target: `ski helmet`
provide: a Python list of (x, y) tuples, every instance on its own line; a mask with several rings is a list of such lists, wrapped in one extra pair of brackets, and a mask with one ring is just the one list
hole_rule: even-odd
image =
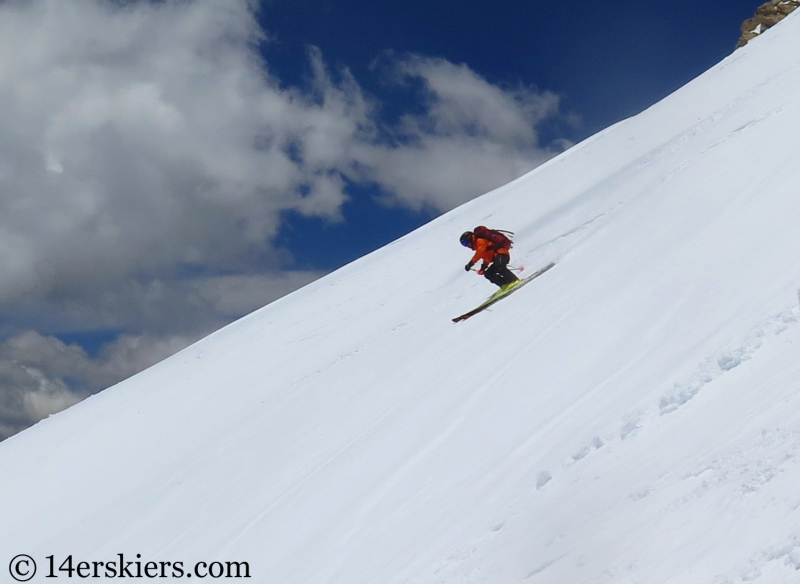
[(465, 247), (470, 247), (472, 241), (473, 235), (474, 234), (470, 231), (465, 231), (460, 237), (460, 243)]

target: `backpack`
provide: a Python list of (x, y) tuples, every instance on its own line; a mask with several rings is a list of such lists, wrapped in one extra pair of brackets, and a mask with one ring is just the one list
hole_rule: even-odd
[(478, 226), (473, 231), (474, 235), (479, 238), (486, 239), (492, 243), (492, 248), (497, 249), (503, 248), (508, 249), (512, 248), (513, 243), (509, 236), (513, 237), (513, 232), (491, 229), (484, 226)]

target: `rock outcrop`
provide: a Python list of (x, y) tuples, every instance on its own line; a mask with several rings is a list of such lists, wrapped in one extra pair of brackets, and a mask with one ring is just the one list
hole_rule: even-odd
[(739, 48), (743, 46), (752, 39), (759, 35), (769, 28), (776, 24), (800, 6), (800, 0), (772, 0), (762, 5), (758, 8), (754, 17), (747, 20), (742, 24), (742, 35), (736, 47)]

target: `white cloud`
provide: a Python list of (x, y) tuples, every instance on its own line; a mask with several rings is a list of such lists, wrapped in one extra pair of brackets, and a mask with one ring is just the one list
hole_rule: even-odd
[[(414, 56), (393, 59), (394, 83), (420, 83), (425, 113), (403, 116), (398, 124), (388, 127), (379, 120), (379, 106), (347, 71), (329, 71), (319, 50), (310, 49), (308, 58), (313, 80), (310, 89), (286, 88), (268, 70), (257, 49), (265, 39), (248, 0), (207, 0), (117, 3), (106, 0), (33, 0), (0, 3), (0, 274), (0, 328), (7, 336), (30, 328), (46, 332), (108, 329), (129, 330), (141, 338), (136, 350), (122, 350), (124, 339), (113, 346), (116, 356), (93, 360), (47, 336), (13, 337), (0, 368), (6, 398), (0, 408), (0, 426), (10, 427), (67, 405), (85, 393), (62, 381), (80, 370), (86, 388), (153, 362), (143, 345), (151, 342), (156, 355), (172, 345), (154, 339), (193, 338), (320, 275), (284, 272), (288, 253), (270, 246), (286, 210), (340, 222), (348, 181), (377, 183), (392, 204), (446, 210), (522, 174), (554, 154), (540, 145), (536, 126), (558, 114), (558, 97), (532, 88), (503, 89), (486, 81), (466, 66)], [(20, 357), (20, 346), (37, 357), (22, 368)]]
[(56, 338), (42, 335), (34, 331), (25, 331), (0, 344), (0, 440), (48, 416), (74, 404), (91, 394), (116, 383), (184, 348), (196, 339), (192, 337), (180, 336), (161, 337), (124, 335), (105, 346), (97, 356), (91, 357), (78, 345), (64, 343)]
[(411, 56), (397, 61), (399, 80), (418, 79), (424, 83), (427, 113), (404, 117), (398, 127), (387, 129), (401, 145), (381, 143), (373, 105), (346, 70), (334, 82), (317, 50), (309, 52), (314, 82), (311, 92), (282, 88), (261, 63), (256, 44), (264, 38), (245, 0), (115, 4), (99, 0), (36, 0), (0, 4), (0, 270), (0, 303), (72, 282), (126, 280), (131, 272), (162, 275), (180, 264), (229, 269), (255, 250), (262, 254), (279, 227), (280, 212), (288, 209), (336, 220), (347, 197), (345, 179), (376, 182), (403, 204), (447, 209), (517, 176), (553, 154), (537, 144), (536, 124), (558, 113), (558, 97), (526, 88), (504, 90), (487, 82), (464, 65)]
[[(164, 359), (240, 315), (248, 313), (312, 281), (322, 274), (311, 272), (284, 272), (279, 274), (198, 278), (169, 285), (153, 282), (144, 290), (135, 290), (125, 299), (96, 298), (86, 302), (93, 305), (91, 313), (74, 314), (67, 320), (85, 322), (88, 328), (102, 326), (114, 328), (118, 325), (112, 308), (123, 305), (127, 308), (122, 321), (139, 319), (151, 333), (135, 335), (126, 333), (103, 346), (94, 358), (77, 344), (67, 344), (52, 336), (46, 336), (32, 330), (23, 331), (0, 343), (0, 441), (37, 421), (74, 404), (91, 394), (116, 383)], [(157, 322), (167, 313), (185, 313), (185, 318), (197, 320), (198, 326), (178, 334), (161, 329)], [(62, 303), (35, 307), (36, 316), (54, 322), (68, 307)]]
[(366, 146), (360, 153), (369, 170), (367, 175), (392, 193), (394, 202), (418, 209), (428, 206), (445, 211), (518, 177), (570, 146), (569, 142), (562, 141), (541, 147), (537, 128), (543, 121), (559, 116), (559, 97), (553, 93), (524, 87), (504, 89), (492, 84), (464, 65), (457, 65), (443, 59), (425, 58), (413, 55), (396, 61), (396, 80), (401, 83), (420, 82), (427, 108), (424, 114), (405, 115), (393, 131), (395, 142), (403, 145)]
[(501, 143), (526, 148), (538, 148), (537, 124), (558, 113), (559, 98), (551, 92), (539, 92), (531, 87), (506, 90), (491, 84), (464, 65), (456, 65), (445, 60), (411, 56), (398, 64), (397, 68), (402, 77), (422, 79), (429, 93), (429, 112), (425, 118), (408, 116), (404, 119), (414, 133), (423, 134), (425, 125), (431, 125), (436, 136), (470, 135), (483, 137)]
[[(335, 167), (343, 162), (337, 147), (351, 138), (363, 114), (345, 92), (328, 84), (321, 100), (280, 89), (261, 67), (254, 45), (261, 33), (244, 1), (139, 3), (120, 8), (98, 0), (40, 1), (0, 4), (0, 61), (6, 65), (0, 76), (0, 167), (7, 171), (0, 175), (0, 267), (6, 276), (0, 284), (0, 301), (9, 301), (35, 287), (55, 285), (66, 275), (90, 272), (104, 279), (127, 274), (133, 269), (146, 272), (169, 270), (178, 263), (225, 266), (254, 247), (262, 248), (277, 229), (280, 210), (297, 209), (306, 214), (337, 217), (345, 194)], [(300, 163), (292, 160), (287, 147), (299, 142), (308, 158)]]

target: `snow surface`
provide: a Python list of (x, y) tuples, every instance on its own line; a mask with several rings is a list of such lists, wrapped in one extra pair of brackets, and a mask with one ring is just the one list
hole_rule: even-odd
[[(248, 561), (253, 581), (273, 583), (779, 583), (800, 582), (800, 88), (800, 18), (792, 16), (644, 113), (609, 128), (521, 178), (223, 329), (174, 357), (0, 444), (0, 544), (2, 567), (20, 552), (41, 564), (34, 581), (45, 581), (47, 556), (91, 562), (141, 554), (142, 561)], [(531, 271), (554, 259), (559, 264), (529, 286), (465, 323), (450, 322), (494, 291), (485, 280), (462, 270), (470, 254), (457, 243), (461, 232), (480, 223), (516, 231), (513, 261)]]

